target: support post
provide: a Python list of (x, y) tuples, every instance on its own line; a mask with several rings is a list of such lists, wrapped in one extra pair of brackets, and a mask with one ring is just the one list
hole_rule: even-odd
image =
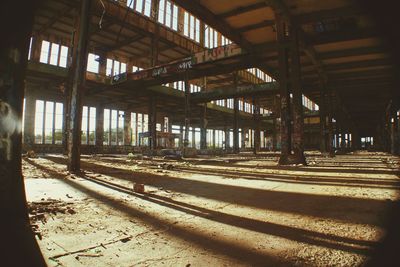
[(253, 153), (256, 154), (260, 151), (260, 111), (259, 100), (254, 97), (253, 100), (253, 104), (254, 110), (253, 114), (254, 126), (254, 140)]
[(281, 15), (277, 13), (276, 16), (276, 22), (278, 46), (278, 54), (279, 76), (280, 93), (281, 127), (281, 153), (279, 161), (279, 165), (284, 165), (289, 164), (289, 156), (291, 152), (291, 137), (290, 100), (288, 78), (289, 71), (288, 60), (288, 56), (289, 56), (287, 47), (285, 46), (286, 34), (286, 24)]
[(396, 146), (395, 155), (400, 155), (400, 126), (399, 119), (400, 119), (396, 110), (395, 115), (395, 125), (396, 141)]
[(130, 110), (126, 110), (124, 113), (124, 145), (126, 146), (130, 146), (132, 142), (132, 136), (131, 119), (131, 112)]
[(189, 137), (190, 117), (190, 86), (187, 74), (185, 76), (185, 101), (184, 105), (185, 117), (185, 123), (184, 140), (183, 142), (184, 148), (188, 147), (189, 143)]
[(96, 126), (95, 124), (96, 130), (96, 137), (95, 141), (96, 149), (97, 152), (102, 151), (104, 139), (104, 106), (102, 105), (100, 105), (96, 107)]
[[(234, 107), (233, 126), (233, 152), (235, 153), (239, 153), (239, 130), (238, 126), (239, 108), (239, 102), (237, 97), (235, 97), (234, 100)], [(238, 84), (238, 76), (235, 72), (233, 78), (234, 88), (237, 88)]]
[(36, 99), (33, 94), (29, 92), (29, 89), (25, 89), (25, 99), (24, 130), (24, 146), (26, 150), (30, 150), (34, 144), (35, 142), (35, 136), (34, 132), (35, 128), (35, 119), (36, 103)]
[(330, 157), (334, 157), (335, 155), (333, 144), (334, 135), (332, 119), (333, 119), (332, 114), (333, 111), (331, 110), (333, 109), (332, 104), (331, 98), (329, 94), (326, 94), (325, 97), (325, 102), (327, 105), (328, 112), (327, 121), (328, 132), (327, 145), (327, 150), (329, 154)]
[(389, 123), (390, 127), (390, 153), (394, 155), (396, 154), (396, 131), (397, 125), (396, 121), (396, 116), (393, 112)]
[(321, 153), (326, 153), (327, 151), (327, 138), (326, 134), (327, 130), (327, 124), (326, 107), (326, 103), (325, 98), (326, 98), (325, 94), (324, 89), (321, 88), (320, 93), (320, 103), (319, 107), (320, 119), (320, 149)]
[(157, 116), (156, 105), (156, 98), (155, 96), (149, 96), (148, 117), (149, 115), (148, 119), (149, 139), (149, 146), (150, 150), (155, 150), (157, 147), (157, 143), (156, 120)]
[(25, 81), (25, 76), (30, 39), (34, 22), (34, 15), (37, 5), (37, 1), (27, 1), (21, 9), (21, 2), (4, 0), (0, 12), (0, 33), (3, 37), (1, 42), (0, 57), (0, 134), (1, 138), (0, 153), (0, 207), (1, 215), (0, 226), (2, 230), (1, 243), (1, 262), (2, 266), (46, 266), (38, 245), (32, 231), (29, 220), (26, 199), (24, 181), (21, 166), (21, 151), (22, 143), (21, 126)]
[(272, 151), (277, 151), (277, 118), (275, 118), (277, 117), (273, 118), (273, 122), (272, 137)]
[(89, 38), (88, 37), (90, 21), (91, 17), (90, 12), (91, 0), (82, 0), (81, 5), (78, 30), (75, 33), (73, 52), (72, 77), (72, 83), (69, 106), (70, 104), (70, 128), (69, 130), (70, 134), (68, 140), (68, 170), (72, 172), (80, 172), (80, 154), (81, 132), (82, 102), (82, 91), (85, 85), (85, 78), (87, 62), (87, 55)]
[(293, 96), (293, 149), (294, 157), (291, 163), (300, 164), (306, 165), (306, 160), (304, 154), (304, 130), (303, 132), (304, 124), (303, 112), (302, 97), (301, 81), (300, 62), (299, 45), (298, 36), (298, 29), (296, 26), (292, 26), (291, 37), (291, 68), (290, 78)]
[(242, 126), (241, 137), (241, 148), (244, 149), (246, 148), (246, 133), (248, 133), (248, 129), (247, 129), (243, 127)]
[(225, 125), (224, 129), (225, 139), (225, 149), (227, 152), (230, 148), (230, 136), (229, 127), (228, 129)]
[(205, 103), (205, 105), (201, 107), (201, 126), (200, 131), (201, 129), (200, 136), (200, 148), (203, 149), (207, 149), (207, 123), (208, 125), (207, 116), (207, 106)]

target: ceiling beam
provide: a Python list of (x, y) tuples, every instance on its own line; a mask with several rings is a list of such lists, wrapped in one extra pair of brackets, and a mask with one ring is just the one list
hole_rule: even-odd
[(275, 12), (283, 16), (292, 26), (294, 28), (297, 30), (299, 38), (299, 44), (304, 52), (314, 65), (319, 77), (322, 84), (327, 84), (327, 77), (323, 65), (322, 61), (318, 58), (317, 54), (313, 46), (309, 45), (306, 41), (305, 33), (299, 25), (297, 25), (284, 2), (281, 0), (269, 0), (269, 1), (273, 8)]
[(71, 12), (75, 9), (75, 7), (71, 7), (69, 6), (55, 13), (54, 16), (50, 17), (47, 22), (43, 24), (39, 30), (37, 30), (37, 34), (42, 34), (45, 32), (54, 25), (57, 21)]
[[(151, 50), (150, 50), (146, 52), (141, 55), (142, 56), (131, 58), (130, 60), (140, 61), (141, 60), (148, 58), (151, 54)], [(158, 53), (161, 54), (161, 53), (171, 49), (175, 47), (175, 45), (165, 45), (167, 46), (158, 49)]]
[(345, 6), (347, 7), (343, 7), (334, 9), (324, 10), (313, 12), (301, 14), (294, 17), (295, 22), (299, 24), (304, 24), (317, 22), (328, 19), (338, 18), (351, 17), (356, 16), (362, 14), (361, 10), (358, 7), (354, 6)]
[(200, 19), (232, 41), (238, 45), (246, 49), (251, 50), (251, 44), (245, 39), (234, 29), (227, 23), (222, 19), (219, 18), (209, 10), (205, 7), (197, 0), (193, 0), (189, 1), (185, 0), (174, 0), (175, 3), (184, 9)]
[(132, 37), (129, 37), (124, 40), (113, 45), (105, 48), (98, 47), (98, 50), (102, 50), (107, 53), (112, 51), (117, 50), (122, 47), (129, 45), (142, 39), (147, 37), (141, 34), (139, 34)]
[(260, 29), (258, 28), (270, 27), (275, 25), (275, 21), (273, 20), (265, 20), (259, 23), (249, 25), (238, 28), (236, 28), (236, 32), (237, 31), (241, 33), (246, 32), (253, 30)]
[(249, 12), (257, 10), (269, 6), (264, 2), (259, 2), (261, 3), (256, 3), (251, 5), (238, 7), (238, 8), (226, 12), (216, 15), (220, 18), (226, 19), (227, 18), (243, 14)]
[(338, 42), (343, 42), (363, 39), (374, 38), (379, 37), (375, 30), (371, 28), (359, 29), (350, 28), (348, 29), (342, 29), (339, 31), (326, 32), (317, 34), (310, 35), (306, 35), (306, 40), (307, 44), (314, 45), (321, 45), (333, 43)]
[(385, 51), (384, 47), (380, 46), (375, 46), (377, 47), (361, 47), (342, 50), (339, 50), (321, 53), (319, 55), (321, 59), (341, 58), (343, 57), (360, 56), (374, 54), (378, 54), (385, 53)]
[(327, 71), (333, 71), (346, 69), (363, 68), (369, 67), (386, 66), (392, 66), (393, 62), (389, 59), (387, 58), (382, 58), (384, 59), (379, 59), (367, 60), (350, 62), (326, 65), (325, 67)]

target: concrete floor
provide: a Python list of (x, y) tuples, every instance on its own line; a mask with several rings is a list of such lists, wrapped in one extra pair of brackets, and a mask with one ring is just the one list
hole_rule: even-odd
[[(180, 161), (165, 161), (160, 158), (128, 160), (127, 156), (85, 156), (82, 161), (83, 174), (79, 176), (71, 175), (65, 170), (66, 159), (60, 155), (44, 155), (38, 158), (24, 158), (23, 165), (27, 195), (31, 210), (32, 221), (42, 239), (38, 241), (49, 266), (278, 266), (282, 265), (315, 266), (353, 266), (363, 264), (373, 248), (385, 233), (384, 226), (387, 216), (397, 199), (400, 186), (399, 159), (388, 154), (361, 152), (329, 158), (310, 152), (307, 156), (309, 166), (276, 167), (278, 156), (272, 153), (262, 154), (256, 157), (244, 154), (237, 156), (213, 158), (197, 158)], [(134, 182), (145, 184), (145, 194), (137, 193), (132, 190)]]

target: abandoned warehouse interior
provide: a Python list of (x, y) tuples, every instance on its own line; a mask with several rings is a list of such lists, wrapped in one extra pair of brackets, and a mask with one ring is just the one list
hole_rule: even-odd
[[(327, 266), (376, 265), (382, 259), (391, 260), (395, 252), (393, 243), (399, 240), (395, 214), (399, 205), (400, 128), (399, 123), (400, 109), (396, 43), (385, 20), (379, 22), (383, 12), (368, 1), (332, 0), (219, 0), (42, 0), (26, 4), (23, 10), (14, 1), (6, 1), (2, 10), (1, 29), (8, 38), (1, 44), (0, 73), (0, 153), (2, 230), (6, 231), (1, 250), (10, 266)], [(22, 257), (11, 257), (17, 250)]]

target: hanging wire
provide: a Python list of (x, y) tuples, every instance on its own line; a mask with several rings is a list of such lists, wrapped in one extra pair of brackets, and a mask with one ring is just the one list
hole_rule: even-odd
[(102, 0), (99, 0), (103, 7), (103, 11), (99, 22), (99, 28), (102, 29), (102, 23), (106, 10), (105, 6)]

